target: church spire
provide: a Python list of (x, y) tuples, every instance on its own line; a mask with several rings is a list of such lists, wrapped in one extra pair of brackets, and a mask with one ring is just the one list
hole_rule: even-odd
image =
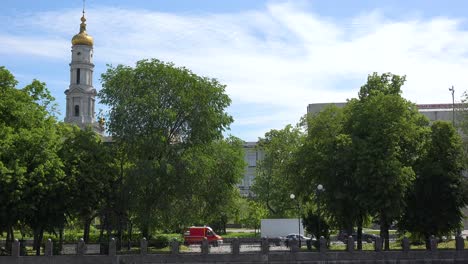
[(72, 44), (70, 70), (70, 83), (69, 88), (65, 91), (67, 103), (65, 122), (75, 124), (82, 128), (90, 126), (97, 132), (102, 134), (103, 130), (102, 126), (100, 126), (95, 117), (95, 98), (97, 93), (93, 86), (93, 74), (94, 70), (93, 57), (93, 38), (86, 33), (86, 22), (84, 6), (83, 4), (83, 14), (81, 18), (80, 32), (72, 38)]
[(80, 29), (79, 33), (75, 35), (72, 39), (72, 44), (75, 45), (84, 45), (93, 46), (94, 42), (92, 37), (86, 33), (86, 28), (85, 7), (85, 3), (83, 0), (83, 8), (81, 20)]

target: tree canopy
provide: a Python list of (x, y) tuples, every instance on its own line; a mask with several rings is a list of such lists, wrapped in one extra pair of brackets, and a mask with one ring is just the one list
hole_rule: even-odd
[[(231, 101), (225, 93), (225, 87), (215, 79), (199, 76), (184, 68), (176, 67), (172, 64), (153, 59), (138, 61), (135, 67), (124, 66), (110, 67), (102, 76), (103, 88), (99, 94), (103, 103), (109, 106), (109, 131), (116, 143), (128, 154), (130, 165), (126, 171), (129, 190), (132, 196), (131, 208), (135, 213), (135, 219), (145, 237), (150, 233), (150, 229), (161, 228), (176, 223), (180, 223), (179, 229), (197, 214), (200, 218), (196, 221), (209, 221), (213, 210), (218, 210), (222, 203), (229, 200), (243, 170), (242, 152), (239, 140), (232, 138), (223, 141), (223, 133), (234, 119), (224, 111)], [(181, 216), (182, 212), (186, 217), (180, 217), (178, 221), (173, 221), (173, 215)], [(188, 211), (177, 211), (185, 207)], [(187, 200), (179, 199), (186, 196)]]
[(385, 248), (389, 249), (388, 234), (389, 225), (402, 213), (405, 202), (405, 194), (415, 177), (413, 166), (418, 158), (423, 144), (424, 135), (427, 130), (428, 121), (423, 115), (419, 113), (414, 105), (401, 96), (401, 87), (405, 81), (405, 77), (389, 74), (379, 75), (375, 73), (368, 77), (367, 83), (360, 88), (359, 99), (351, 99), (347, 106), (349, 117), (345, 125), (345, 129), (352, 139), (354, 156), (356, 160), (354, 173), (356, 182), (364, 191), (360, 195), (359, 199), (373, 216), (378, 219), (381, 229), (381, 235), (385, 240)]
[(0, 231), (7, 231), (9, 239), (13, 240), (13, 227), (21, 222), (30, 226), (34, 233), (34, 246), (38, 253), (39, 243), (42, 239), (43, 232), (52, 230), (56, 227), (64, 224), (67, 205), (67, 186), (63, 169), (63, 164), (57, 153), (60, 146), (60, 139), (54, 116), (47, 110), (53, 100), (44, 84), (36, 80), (22, 89), (16, 88), (17, 82), (12, 74), (3, 67), (0, 67), (0, 205)]
[(269, 211), (270, 217), (284, 217), (290, 215), (297, 215), (295, 207), (296, 201), (291, 201), (290, 195), (293, 191), (293, 176), (289, 170), (289, 165), (293, 160), (293, 154), (302, 143), (303, 135), (299, 126), (294, 127), (288, 124), (284, 129), (278, 130), (273, 129), (266, 133), (264, 138), (260, 138), (257, 146), (263, 153), (264, 158), (257, 163), (257, 168), (255, 181), (252, 190), (256, 195), (258, 200), (262, 202)]
[(463, 216), (461, 209), (467, 205), (466, 194), (466, 180), (462, 174), (464, 167), (464, 159), (461, 139), (457, 132), (450, 122), (436, 121), (431, 126), (430, 136), (415, 167), (416, 175), (416, 179), (407, 193), (408, 201), (406, 209), (400, 220), (399, 225), (402, 230), (408, 230), (414, 235), (424, 238), (426, 242), (427, 247), (429, 247), (429, 240), (431, 235), (439, 236), (446, 235), (450, 235), (450, 232), (460, 227)]
[[(312, 214), (317, 215), (312, 209), (317, 209), (317, 185), (322, 184), (326, 190), (322, 196), (326, 215), (331, 224), (350, 233), (354, 226), (358, 227), (358, 245), (359, 249), (362, 227), (370, 215), (380, 225), (381, 235), (385, 242), (385, 248), (389, 249), (389, 226), (394, 222), (400, 220), (409, 231), (418, 232), (410, 223), (417, 224), (411, 215), (417, 213), (418, 203), (423, 208), (419, 197), (427, 195), (428, 199), (435, 199), (443, 194), (436, 192), (428, 192), (428, 186), (436, 186), (438, 182), (435, 178), (445, 182), (441, 187), (454, 188), (454, 185), (465, 186), (464, 182), (456, 182), (462, 179), (460, 160), (462, 155), (458, 145), (459, 136), (452, 127), (453, 132), (447, 127), (452, 125), (435, 123), (432, 127), (432, 137), (428, 119), (417, 111), (416, 105), (401, 97), (401, 86), (405, 83), (406, 77), (388, 73), (380, 74), (375, 73), (368, 76), (368, 81), (361, 87), (357, 98), (349, 100), (342, 110), (332, 105), (317, 113), (307, 117), (307, 136), (296, 152), (291, 167), (294, 177), (293, 186), (305, 199)], [(445, 224), (436, 223), (429, 218), (425, 220), (432, 225), (431, 233), (435, 235), (453, 230), (460, 221), (461, 209), (465, 204), (466, 195), (461, 187), (452, 191), (451, 196), (440, 200), (447, 201), (452, 199), (451, 206), (445, 208), (446, 212)], [(434, 203), (434, 211), (425, 211), (436, 216), (440, 211)], [(446, 161), (436, 157), (441, 153), (445, 153)], [(400, 217), (405, 213), (409, 216), (406, 223)]]

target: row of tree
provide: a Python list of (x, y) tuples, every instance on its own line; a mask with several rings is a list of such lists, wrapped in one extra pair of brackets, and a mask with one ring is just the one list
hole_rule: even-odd
[[(259, 198), (270, 211), (270, 215), (281, 216), (294, 215), (293, 204), (288, 197), (292, 191), (300, 198), (306, 222), (313, 223), (311, 231), (316, 234), (327, 234), (327, 230), (317, 230), (317, 226), (326, 227), (330, 225), (349, 234), (357, 227), (358, 248), (361, 248), (362, 227), (371, 219), (380, 226), (380, 234), (385, 243), (385, 249), (389, 249), (389, 227), (397, 222), (401, 232), (410, 232), (415, 237), (424, 238), (427, 242), (431, 235), (441, 236), (446, 235), (460, 227), (463, 217), (462, 210), (468, 203), (468, 192), (466, 181), (462, 174), (466, 164), (461, 138), (451, 123), (439, 121), (430, 124), (428, 119), (420, 113), (415, 105), (401, 96), (401, 88), (406, 78), (388, 73), (379, 75), (375, 73), (368, 77), (367, 83), (361, 87), (357, 98), (349, 100), (343, 109), (333, 105), (307, 117), (297, 127), (287, 126), (281, 130), (272, 130), (261, 139), (259, 146), (265, 153), (265, 159), (260, 163), (254, 189)], [(325, 186), (325, 191), (317, 191), (318, 184)]]
[[(224, 91), (225, 87), (216, 80), (198, 76), (186, 69), (156, 60), (142, 60), (133, 67), (123, 66), (111, 67), (102, 75), (103, 87), (99, 95), (102, 103), (109, 106), (107, 128), (113, 140), (106, 143), (89, 128), (84, 130), (56, 121), (53, 99), (42, 82), (36, 81), (21, 89), (9, 71), (2, 67), (0, 73), (0, 232), (6, 232), (8, 242), (14, 239), (14, 230), (31, 230), (34, 236), (34, 245), (38, 254), (44, 232), (57, 233), (61, 242), (64, 228), (70, 219), (78, 219), (83, 226), (85, 242), (89, 239), (90, 224), (98, 216), (101, 240), (107, 240), (108, 236), (131, 237), (134, 225), (147, 238), (156, 230), (180, 232), (188, 225), (209, 224), (223, 231), (228, 221), (242, 222), (258, 229), (261, 217), (296, 216), (299, 201), (307, 223), (319, 223), (316, 228), (308, 228), (313, 233), (326, 235), (328, 225), (351, 232), (357, 226), (360, 248), (362, 228), (371, 218), (380, 225), (385, 248), (389, 249), (388, 230), (390, 225), (398, 221), (400, 229), (424, 237), (447, 234), (458, 227), (462, 217), (461, 208), (467, 204), (466, 182), (462, 176), (464, 161), (461, 140), (452, 124), (441, 122), (430, 123), (417, 110), (415, 105), (401, 97), (401, 88), (406, 78), (390, 74), (370, 75), (366, 84), (361, 87), (358, 98), (349, 100), (343, 109), (331, 106), (302, 120), (299, 126), (270, 131), (258, 143), (266, 157), (259, 163), (254, 188), (257, 201), (241, 199), (235, 186), (241, 179), (244, 169), (242, 142), (234, 137), (223, 138), (223, 134), (233, 120), (225, 111), (231, 101)], [(317, 192), (317, 184), (325, 186), (325, 191)], [(289, 199), (290, 193), (296, 194), (296, 202)]]
[(101, 241), (108, 241), (108, 236), (131, 236), (134, 225), (147, 239), (156, 231), (181, 232), (186, 226), (210, 224), (222, 227), (237, 209), (239, 195), (236, 186), (243, 174), (244, 166), (242, 143), (237, 137), (224, 138), (222, 132), (226, 130), (233, 120), (224, 110), (231, 103), (229, 98), (224, 92), (225, 87), (215, 80), (197, 76), (188, 70), (155, 60), (139, 61), (134, 68), (124, 66), (110, 67), (102, 76), (103, 88), (100, 94), (103, 103), (109, 106), (108, 130), (112, 137), (112, 142), (106, 142), (90, 128), (82, 130), (75, 126), (58, 122), (55, 116), (53, 99), (42, 82), (35, 81), (20, 90), (13, 75), (2, 66), (0, 72), (0, 233), (6, 233), (8, 244), (15, 238), (15, 229), (24, 234), (30, 231), (34, 234), (34, 247), (39, 255), (44, 232), (55, 233), (62, 240), (64, 228), (70, 220), (78, 219), (84, 230), (83, 239), (88, 242), (91, 222), (98, 217)]

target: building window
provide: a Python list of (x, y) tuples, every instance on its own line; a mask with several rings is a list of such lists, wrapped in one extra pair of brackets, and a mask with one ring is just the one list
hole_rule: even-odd
[(248, 152), (247, 157), (248, 166), (251, 167), (255, 167), (256, 165), (257, 158), (256, 156), (256, 152)]
[(77, 78), (76, 83), (79, 84), (80, 84), (80, 70), (78, 67), (77, 72)]
[(75, 114), (74, 112), (75, 116), (79, 116), (79, 106), (77, 105), (75, 105)]

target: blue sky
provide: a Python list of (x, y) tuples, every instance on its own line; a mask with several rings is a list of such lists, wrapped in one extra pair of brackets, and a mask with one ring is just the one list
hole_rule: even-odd
[[(190, 68), (197, 74), (216, 78), (228, 86), (226, 90), (233, 102), (228, 111), (234, 118), (230, 133), (247, 141), (255, 141), (270, 129), (279, 129), (288, 124), (296, 124), (305, 112), (308, 103), (341, 102), (356, 96), (359, 88), (371, 72), (390, 72), (407, 75), (408, 82), (403, 89), (403, 95), (415, 103), (443, 103), (452, 101), (448, 86), (455, 85), (456, 100), (460, 100), (464, 91), (468, 90), (468, 1), (336, 1), (183, 0), (162, 0), (156, 1), (88, 0), (86, 4), (88, 32), (95, 40), (95, 64), (94, 85), (100, 90), (100, 74), (106, 70), (106, 64), (120, 64), (133, 65), (139, 59), (156, 58)], [(79, 29), (82, 1), (78, 0), (61, 1), (3, 0), (0, 18), (0, 64), (7, 67), (23, 85), (36, 78), (46, 83), (56, 99), (63, 117), (65, 102), (64, 92), (69, 84), (70, 39)]]

